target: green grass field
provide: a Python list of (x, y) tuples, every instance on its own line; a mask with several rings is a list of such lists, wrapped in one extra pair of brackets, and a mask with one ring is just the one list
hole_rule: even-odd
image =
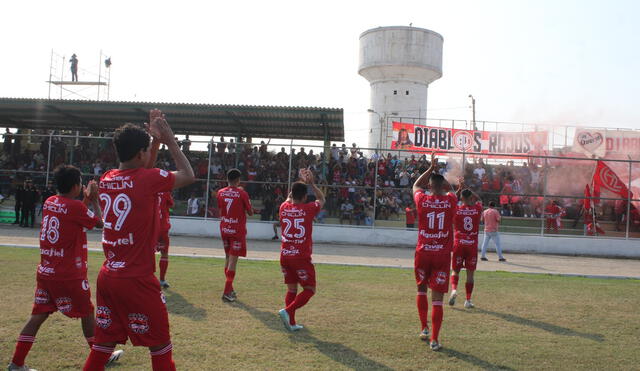
[[(269, 370), (290, 369), (508, 369), (563, 369), (638, 369), (640, 361), (640, 286), (637, 280), (598, 279), (503, 273), (478, 272), (474, 301), (477, 307), (472, 310), (446, 307), (441, 340), (445, 348), (436, 354), (417, 338), (419, 326), (415, 305), (415, 287), (411, 270), (318, 265), (318, 293), (296, 316), (307, 328), (295, 335), (285, 331), (275, 312), (282, 307), (285, 290), (277, 262), (240, 262), (235, 285), (240, 300), (235, 304), (224, 304), (220, 299), (223, 282), (222, 259), (171, 257), (168, 278), (172, 286), (166, 293), (172, 328), (175, 361), (179, 370), (251, 369)], [(0, 353), (5, 364), (10, 360), (16, 338), (31, 309), (38, 250), (0, 247)], [(42, 370), (79, 370), (88, 352), (78, 321), (55, 314), (43, 325), (27, 361), (30, 366)], [(150, 370), (148, 350), (126, 345), (124, 358), (112, 370)], [(90, 253), (90, 281), (94, 290), (97, 269), (101, 262), (102, 254)]]

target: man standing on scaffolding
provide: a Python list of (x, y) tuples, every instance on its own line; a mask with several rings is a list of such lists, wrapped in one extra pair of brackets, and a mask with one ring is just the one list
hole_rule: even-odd
[(78, 69), (78, 60), (76, 54), (73, 54), (71, 58), (70, 59), (71, 66), (70, 67), (72, 75), (72, 81), (78, 82), (78, 73), (77, 75)]

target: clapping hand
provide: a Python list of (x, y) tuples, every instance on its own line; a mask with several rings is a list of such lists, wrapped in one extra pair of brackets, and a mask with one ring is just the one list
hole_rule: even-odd
[(98, 186), (95, 180), (91, 180), (88, 184), (84, 189), (84, 197), (88, 200), (92, 202), (97, 201), (98, 197)]

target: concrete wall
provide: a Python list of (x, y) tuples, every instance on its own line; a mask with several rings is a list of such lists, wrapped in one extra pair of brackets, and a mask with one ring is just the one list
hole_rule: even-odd
[[(580, 237), (562, 237), (558, 236), (546, 237), (531, 235), (501, 234), (502, 244), (504, 252), (553, 254), (564, 255), (598, 256), (611, 257), (640, 258), (640, 241), (636, 239), (629, 240)], [(315, 224), (313, 235), (314, 242), (319, 243), (351, 244), (385, 246), (415, 246), (417, 234), (415, 230), (411, 231), (386, 228), (377, 228)], [(172, 228), (171, 233), (177, 235), (210, 236), (220, 237), (219, 222), (215, 220), (192, 219), (186, 218), (171, 218)], [(273, 235), (272, 224), (267, 222), (249, 222), (248, 227), (248, 239), (270, 239)], [(488, 251), (494, 251), (492, 243)], [(480, 235), (480, 243), (484, 236)]]

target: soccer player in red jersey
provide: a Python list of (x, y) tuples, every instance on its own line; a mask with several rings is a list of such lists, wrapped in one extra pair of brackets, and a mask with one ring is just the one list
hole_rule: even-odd
[(461, 180), (457, 195), (461, 201), (458, 205), (455, 216), (454, 225), (454, 243), (452, 259), (452, 265), (451, 286), (452, 290), (449, 300), (449, 305), (454, 305), (457, 297), (457, 288), (460, 272), (463, 267), (467, 269), (465, 287), (466, 293), (465, 308), (474, 308), (471, 297), (474, 286), (474, 273), (476, 269), (478, 257), (478, 237), (480, 221), (483, 211), (483, 207), (479, 197), (472, 191), (468, 189), (462, 189), (464, 186)]
[(170, 243), (169, 231), (171, 227), (170, 220), (170, 210), (174, 205), (174, 200), (170, 192), (162, 192), (158, 194), (158, 198), (160, 223), (160, 231), (156, 250), (160, 252), (161, 255), (159, 263), (160, 272), (159, 276), (161, 288), (169, 288), (170, 286), (166, 280), (166, 274), (169, 262), (169, 254), (168, 254)]
[[(313, 220), (322, 208), (325, 202), (325, 197), (321, 190), (314, 184), (314, 176), (310, 170), (302, 169), (300, 173), (301, 181), (293, 183), (288, 199), (280, 207), (279, 215), (282, 227), (281, 234), (281, 254), (280, 261), (285, 283), (288, 288), (285, 298), (285, 308), (280, 310), (279, 314), (286, 329), (296, 332), (304, 327), (296, 323), (295, 316), (297, 310), (305, 305), (316, 292), (316, 281), (315, 270), (312, 260), (312, 238)], [(307, 202), (307, 187), (311, 187), (316, 198), (314, 202)], [(304, 289), (298, 295), (298, 284)]]
[(120, 163), (119, 168), (108, 171), (100, 178), (99, 188), (104, 218), (103, 247), (106, 259), (98, 275), (97, 285), (96, 342), (84, 365), (84, 370), (103, 370), (105, 358), (118, 343), (124, 344), (129, 338), (134, 346), (144, 346), (149, 348), (153, 370), (175, 370), (172, 354), (168, 316), (164, 298), (158, 280), (155, 276), (155, 250), (158, 240), (160, 221), (157, 194), (192, 184), (195, 180), (193, 169), (175, 141), (173, 132), (162, 115), (157, 115), (150, 125), (149, 130), (154, 139), (166, 145), (176, 165), (177, 171), (171, 172), (154, 168), (149, 170), (145, 167), (149, 159), (150, 136), (145, 130), (131, 124), (126, 124), (115, 131), (113, 141)]
[(233, 288), (233, 283), (236, 271), (238, 257), (246, 257), (246, 215), (252, 216), (253, 212), (248, 193), (239, 186), (240, 182), (241, 172), (237, 169), (232, 169), (227, 172), (228, 186), (219, 190), (217, 194), (218, 207), (221, 213), (220, 230), (225, 252), (225, 274), (226, 280), (222, 300), (228, 302), (232, 302), (236, 300), (236, 294)]
[[(417, 305), (422, 328), (419, 338), (426, 340), (430, 337), (430, 348), (435, 351), (442, 349), (438, 339), (443, 317), (443, 296), (448, 291), (449, 275), (451, 260), (451, 253), (453, 242), (453, 221), (455, 214), (457, 199), (454, 193), (446, 191), (450, 186), (443, 176), (434, 172), (437, 162), (435, 153), (431, 153), (431, 167), (417, 179), (413, 186), (414, 199), (418, 216), (418, 238), (414, 262), (417, 287)], [(431, 288), (432, 308), (432, 332), (430, 335), (427, 323), (428, 308), (427, 288)], [(424, 190), (428, 184), (429, 191)]]
[[(55, 170), (54, 176), (58, 194), (50, 197), (44, 202), (42, 210), (42, 225), (40, 235), (40, 245), (41, 261), (37, 268), (37, 283), (33, 308), (31, 317), (20, 333), (14, 354), (7, 370), (32, 370), (23, 364), (26, 357), (35, 340), (36, 335), (40, 327), (53, 312), (58, 311), (71, 318), (80, 318), (83, 332), (90, 347), (94, 341), (95, 319), (89, 284), (87, 278), (87, 246), (86, 231), (95, 227), (102, 227), (102, 219), (97, 197), (98, 193), (97, 184), (92, 181), (84, 191), (81, 182), (81, 173), (76, 167), (62, 165)], [(120, 357), (122, 350), (105, 355), (104, 362), (110, 362)], [(85, 198), (82, 202), (75, 199), (83, 193)], [(90, 204), (95, 212), (88, 209), (86, 204)]]

